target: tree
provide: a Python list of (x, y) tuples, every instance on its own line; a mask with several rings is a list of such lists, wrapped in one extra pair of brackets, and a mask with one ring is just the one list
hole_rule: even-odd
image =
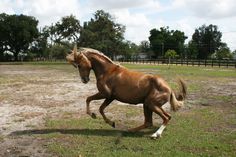
[(0, 50), (1, 52), (8, 51), (12, 52), (14, 55), (14, 60), (17, 61), (18, 59), (18, 54), (21, 53), (27, 53), (28, 50), (32, 43), (38, 36), (38, 30), (37, 28), (38, 22), (35, 18), (31, 16), (21, 15), (14, 15), (0, 14), (0, 38), (1, 36), (0, 43)]
[(162, 27), (161, 26), (160, 30), (154, 29), (153, 28), (150, 32), (149, 40), (150, 42), (150, 46), (153, 52), (155, 53), (156, 57), (163, 56), (164, 50), (164, 44), (165, 40), (168, 35), (167, 29)]
[(169, 30), (169, 27), (161, 27), (160, 30), (156, 29), (152, 29), (150, 32), (149, 40), (150, 42), (150, 46), (154, 53), (155, 53), (156, 57), (163, 57), (165, 52), (170, 49), (174, 50), (181, 56), (183, 55), (184, 49), (184, 43), (187, 38), (184, 33), (178, 30)]
[(168, 59), (169, 68), (170, 68), (171, 58), (173, 58), (178, 57), (178, 56), (175, 50), (167, 50), (165, 54), (165, 57), (169, 58)]
[(236, 61), (236, 51), (235, 49), (232, 53), (233, 59), (235, 59)]
[(67, 52), (68, 54), (68, 49), (64, 46), (60, 44), (55, 44), (49, 48), (48, 51), (49, 55), (49, 59), (64, 59), (66, 55)]
[(43, 29), (40, 29), (38, 38), (35, 40), (31, 48), (30, 49), (31, 57), (36, 57), (41, 59), (44, 58), (48, 58), (48, 46), (49, 48), (48, 38), (49, 36), (48, 27), (44, 27)]
[(0, 61), (4, 61), (5, 57), (4, 59), (4, 51), (6, 51), (6, 44), (5, 44), (7, 36), (8, 36), (6, 31), (5, 31), (7, 27), (6, 28), (5, 22), (8, 15), (4, 13), (3, 13), (1, 14), (0, 15)]
[(197, 58), (200, 59), (206, 59), (212, 55), (213, 53), (217, 51), (222, 44), (221, 40), (222, 34), (218, 29), (219, 28), (215, 25), (210, 24), (209, 26), (203, 25), (197, 29), (195, 29), (195, 31), (193, 35), (192, 36), (192, 40), (191, 42), (197, 45)]
[(141, 42), (139, 46), (140, 47), (140, 51), (144, 53), (148, 53), (150, 49), (150, 43), (148, 41), (145, 40), (141, 41)]
[(226, 43), (222, 43), (222, 44), (219, 48), (219, 49), (215, 54), (216, 58), (219, 59), (233, 59), (233, 55), (230, 51), (229, 46), (228, 48)]
[(190, 40), (187, 46), (187, 55), (186, 53), (187, 57), (186, 55), (187, 58), (193, 58), (191, 59), (195, 58), (193, 59), (197, 58), (198, 54), (197, 44), (195, 42), (191, 41)]
[(114, 22), (112, 16), (108, 13), (107, 13), (102, 10), (99, 10), (95, 12), (94, 17), (89, 21), (84, 23), (84, 25), (82, 29), (81, 30), (79, 41), (79, 46), (91, 47), (92, 48), (97, 49), (103, 52), (107, 55), (112, 57), (120, 53), (119, 48), (121, 47), (124, 36), (125, 27), (120, 24)]
[(125, 59), (129, 59), (137, 53), (139, 49), (139, 46), (138, 46), (134, 43), (130, 41), (126, 40), (128, 41), (124, 41), (119, 45), (120, 46), (116, 48), (118, 48), (120, 52), (119, 51), (119, 55), (123, 55)]
[(79, 35), (81, 28), (79, 20), (77, 20), (75, 16), (72, 15), (68, 16), (62, 17), (62, 19), (56, 23), (56, 24), (49, 27), (48, 26), (48, 30), (50, 37), (50, 39), (56, 43), (64, 44), (67, 42), (78, 42), (79, 38)]

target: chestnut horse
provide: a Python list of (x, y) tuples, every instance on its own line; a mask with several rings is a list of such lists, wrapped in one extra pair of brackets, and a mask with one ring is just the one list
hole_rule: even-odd
[(93, 95), (88, 97), (86, 101), (87, 107), (87, 112), (91, 117), (96, 118), (96, 115), (90, 111), (89, 104), (93, 100), (105, 99), (101, 106), (100, 105), (99, 111), (106, 123), (107, 123), (113, 127), (115, 127), (115, 123), (108, 119), (104, 113), (104, 109), (114, 100), (117, 100), (126, 103), (133, 104), (137, 104), (142, 103), (144, 112), (144, 124), (138, 127), (128, 130), (131, 131), (137, 131), (149, 127), (153, 125), (152, 116), (153, 111), (160, 116), (163, 120), (163, 124), (161, 126), (151, 137), (155, 138), (160, 137), (167, 124), (171, 118), (170, 114), (163, 110), (162, 106), (169, 101), (172, 110), (176, 111), (183, 105), (183, 101), (186, 96), (186, 86), (184, 82), (179, 78), (179, 86), (180, 86), (178, 94), (174, 92), (166, 82), (160, 76), (156, 75), (144, 74), (140, 72), (135, 72), (128, 69), (122, 66), (116, 64), (106, 56), (100, 52), (96, 50), (88, 48), (80, 48), (78, 51), (76, 45), (72, 52), (66, 57), (69, 62), (75, 67), (79, 70), (80, 76), (83, 83), (88, 83), (89, 79), (90, 71), (93, 70), (95, 74), (97, 83), (97, 87), (99, 92)]

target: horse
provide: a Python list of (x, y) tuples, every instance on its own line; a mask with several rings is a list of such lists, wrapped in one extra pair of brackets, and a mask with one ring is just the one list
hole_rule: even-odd
[(105, 99), (99, 108), (99, 111), (103, 118), (105, 122), (115, 128), (115, 122), (111, 121), (104, 113), (105, 108), (114, 100), (134, 105), (139, 104), (143, 104), (144, 124), (140, 126), (133, 128), (127, 130), (130, 131), (138, 131), (153, 126), (153, 120), (152, 118), (153, 112), (157, 114), (162, 118), (163, 122), (156, 132), (151, 135), (152, 138), (156, 138), (161, 137), (163, 131), (166, 127), (171, 117), (170, 113), (167, 113), (162, 107), (165, 103), (169, 102), (172, 110), (176, 111), (183, 106), (183, 103), (186, 97), (187, 90), (187, 86), (183, 80), (179, 78), (178, 82), (179, 84), (179, 91), (177, 92), (171, 89), (167, 83), (161, 76), (148, 74), (132, 71), (122, 66), (115, 63), (101, 52), (97, 50), (89, 48), (79, 48), (78, 50), (76, 45), (71, 52), (71, 53), (66, 56), (67, 61), (75, 67), (79, 72), (81, 80), (85, 84), (89, 82), (90, 78), (90, 71), (93, 70), (96, 78), (96, 82), (98, 93), (91, 96), (87, 97), (86, 102), (86, 111), (92, 118), (96, 118), (96, 114), (91, 112), (89, 107), (91, 101), (96, 100)]

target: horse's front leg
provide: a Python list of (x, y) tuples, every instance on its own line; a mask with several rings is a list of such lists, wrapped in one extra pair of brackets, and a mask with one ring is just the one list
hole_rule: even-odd
[(115, 123), (106, 117), (105, 113), (104, 112), (105, 108), (115, 99), (105, 99), (105, 100), (102, 104), (99, 109), (99, 111), (101, 114), (105, 122), (107, 123), (114, 128), (115, 128)]
[(96, 114), (95, 113), (91, 113), (90, 108), (89, 106), (91, 101), (96, 100), (104, 99), (105, 98), (101, 93), (97, 93), (93, 95), (88, 97), (86, 100), (86, 113), (92, 117), (92, 118), (96, 118)]

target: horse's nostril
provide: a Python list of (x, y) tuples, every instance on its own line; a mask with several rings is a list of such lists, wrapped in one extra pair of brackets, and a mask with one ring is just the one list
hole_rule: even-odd
[(81, 78), (82, 82), (84, 83), (88, 83), (90, 79), (87, 77), (83, 78)]

